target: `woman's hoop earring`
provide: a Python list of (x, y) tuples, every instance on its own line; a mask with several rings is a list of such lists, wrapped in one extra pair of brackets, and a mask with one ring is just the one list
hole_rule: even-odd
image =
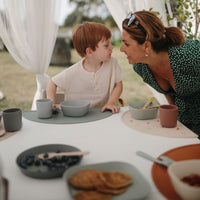
[(145, 53), (145, 57), (148, 57), (148, 53)]

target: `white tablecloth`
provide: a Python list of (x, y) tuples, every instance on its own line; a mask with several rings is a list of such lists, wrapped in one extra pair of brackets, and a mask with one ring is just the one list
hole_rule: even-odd
[(75, 124), (65, 124), (61, 125), (55, 124), (46, 124), (33, 122), (23, 118), (23, 127), (18, 133), (11, 137), (0, 142), (0, 160), (2, 161), (3, 169), (3, 176), (9, 180), (9, 200), (63, 200), (67, 199), (66, 186), (62, 178), (44, 180), (31, 178), (22, 174), (16, 164), (16, 159), (19, 154), (25, 150), (35, 146), (47, 144), (65, 144), (77, 147), (82, 150), (89, 150), (91, 153), (83, 158), (80, 164), (83, 165), (111, 161), (118, 161), (127, 162), (135, 166), (144, 176), (151, 187), (151, 191), (147, 199), (150, 200), (159, 200), (166, 199), (158, 191), (153, 182), (151, 175), (152, 162), (144, 159), (136, 155), (135, 152), (139, 150), (146, 152), (155, 157), (156, 157), (168, 150), (180, 146), (199, 143), (198, 138), (170, 138), (150, 135), (136, 131), (126, 126), (120, 119), (123, 112), (127, 111), (128, 107), (123, 107), (119, 114), (113, 114), (112, 116), (102, 120), (87, 123)]

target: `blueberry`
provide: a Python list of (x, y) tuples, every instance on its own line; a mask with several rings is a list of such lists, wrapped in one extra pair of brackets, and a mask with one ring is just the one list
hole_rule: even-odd
[(41, 164), (39, 159), (36, 159), (34, 162), (35, 165), (38, 166)]
[(50, 159), (53, 163), (56, 163), (57, 161), (57, 157), (54, 157)]
[(62, 161), (62, 157), (57, 157), (57, 163), (61, 163)]
[(55, 166), (48, 166), (48, 170), (51, 171), (56, 171), (57, 170)]
[(62, 164), (58, 166), (58, 169), (62, 170), (66, 169), (66, 166), (63, 164)]
[(24, 169), (28, 168), (26, 167), (28, 166), (24, 163), (21, 163), (19, 164), (21, 168), (22, 167)]
[(64, 164), (65, 169), (68, 169), (70, 167), (66, 164)]
[(35, 156), (31, 154), (27, 156), (28, 158), (35, 159)]
[(42, 162), (43, 165), (47, 165), (47, 160), (43, 159)]
[(26, 159), (27, 161), (26, 157), (22, 157), (22, 160), (21, 158), (20, 163), (26, 163)]
[(54, 164), (50, 161), (52, 160), (45, 160), (47, 161), (46, 164), (48, 166), (50, 166)]
[(72, 166), (74, 164), (72, 158), (73, 157), (69, 157), (66, 163), (67, 163), (68, 166)]
[(43, 157), (44, 155), (44, 158), (48, 158), (49, 157), (48, 153), (44, 153)]
[(62, 161), (63, 162), (67, 162), (68, 158), (67, 156), (63, 156), (61, 157)]
[(26, 160), (26, 164), (30, 166), (31, 165), (34, 163), (34, 159), (31, 157)]
[(80, 158), (76, 156), (72, 157), (72, 159), (75, 165), (77, 162), (78, 162)]

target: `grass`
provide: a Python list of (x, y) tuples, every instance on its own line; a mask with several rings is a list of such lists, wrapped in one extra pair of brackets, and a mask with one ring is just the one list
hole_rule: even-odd
[[(8, 108), (15, 107), (19, 107), (23, 110), (27, 110), (31, 109), (32, 102), (36, 89), (36, 81), (35, 74), (32, 73), (23, 68), (18, 64), (16, 62), (8, 52), (4, 51), (0, 51), (0, 89), (4, 94), (5, 98), (0, 101), (0, 111)], [(113, 55), (117, 58), (122, 69), (126, 72), (126, 76), (123, 81), (123, 88), (124, 86), (123, 92), (121, 96), (124, 101), (125, 105), (128, 105), (131, 101), (136, 100), (147, 100), (152, 94), (148, 88), (143, 82), (141, 78), (133, 71), (132, 66), (128, 63), (126, 58), (124, 54), (120, 52), (119, 47), (115, 47), (113, 51)], [(66, 67), (54, 66), (50, 66), (48, 69), (47, 74), (51, 77), (56, 74), (64, 70)], [(72, 63), (77, 62), (80, 58), (74, 50), (72, 50)]]

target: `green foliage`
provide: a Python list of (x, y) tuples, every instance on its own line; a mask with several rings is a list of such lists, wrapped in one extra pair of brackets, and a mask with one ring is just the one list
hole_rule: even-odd
[(170, 16), (167, 17), (169, 23), (175, 17), (176, 17), (178, 24), (178, 26), (182, 29), (184, 33), (187, 38), (196, 39), (196, 38), (200, 39), (199, 27), (200, 19), (200, 2), (197, 0), (170, 0), (170, 4), (172, 9), (173, 14), (173, 18), (170, 18)]
[(76, 11), (72, 13), (66, 18), (66, 19), (63, 26), (66, 27), (72, 27), (77, 24), (81, 24), (85, 21), (95, 22), (102, 23), (103, 23), (103, 21), (100, 17), (96, 16), (95, 16), (91, 18), (82, 14), (80, 11)]
[(112, 41), (112, 45), (117, 48), (120, 48), (122, 44), (122, 40), (120, 39), (118, 40), (116, 40)]
[[(117, 26), (114, 20), (110, 14), (106, 6), (103, 1), (104, 0), (83, 0), (85, 1), (79, 0), (69, 0), (69, 2), (74, 5), (75, 5), (75, 8), (71, 14), (66, 18), (64, 22), (63, 27), (73, 27), (77, 24), (81, 24), (85, 21), (95, 22), (102, 23), (110, 27), (117, 27)], [(98, 12), (96, 11), (100, 10), (100, 12)]]

